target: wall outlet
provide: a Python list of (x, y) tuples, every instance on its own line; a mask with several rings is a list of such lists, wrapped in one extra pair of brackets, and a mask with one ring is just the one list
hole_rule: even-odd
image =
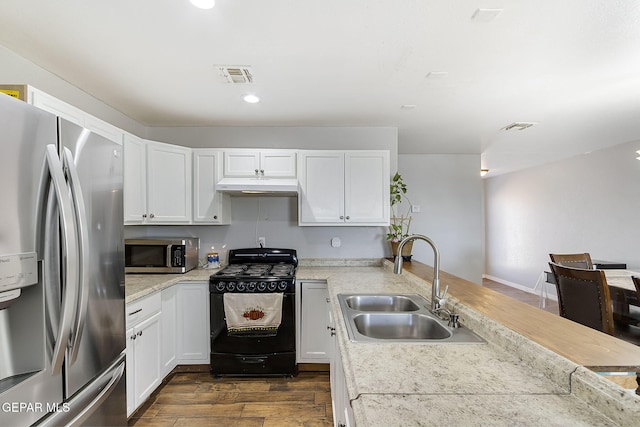
[(420, 205), (411, 205), (411, 212), (416, 213), (416, 212), (420, 212), (421, 210), (421, 209)]
[(340, 247), (341, 245), (341, 241), (339, 237), (333, 237), (331, 240), (331, 246), (335, 248)]
[(263, 248), (266, 247), (266, 238), (264, 237), (258, 237), (258, 243), (259, 247)]

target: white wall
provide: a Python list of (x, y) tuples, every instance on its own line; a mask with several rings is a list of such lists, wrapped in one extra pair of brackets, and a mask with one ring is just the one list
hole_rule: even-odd
[(255, 126), (257, 127), (152, 127), (148, 129), (148, 139), (182, 145), (193, 148), (261, 148), (350, 150), (377, 149), (390, 151), (390, 170), (395, 170), (397, 164), (398, 140), (397, 128), (393, 127), (279, 127)]
[(64, 80), (0, 45), (0, 84), (28, 84), (111, 124), (136, 135), (143, 137), (145, 132), (145, 127)]
[[(420, 206), (420, 213), (412, 213), (411, 233), (426, 235), (437, 244), (441, 256), (441, 269), (475, 283), (481, 283), (483, 270), (482, 237), (482, 184), (480, 176), (480, 155), (399, 155), (398, 170), (402, 175), (408, 188), (407, 194), (412, 203)], [(417, 241), (413, 247), (414, 259), (433, 266), (433, 252), (426, 242)]]
[(487, 275), (526, 288), (533, 288), (541, 272), (548, 267), (549, 253), (575, 253), (588, 252), (596, 259), (626, 262), (629, 269), (640, 268), (640, 172), (640, 161), (636, 160), (636, 150), (640, 149), (640, 141), (634, 141), (543, 166), (490, 178), (484, 180), (485, 204), (486, 260), (485, 271)]

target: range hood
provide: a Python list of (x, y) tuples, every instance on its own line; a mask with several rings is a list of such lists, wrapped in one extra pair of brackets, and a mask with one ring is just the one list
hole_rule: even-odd
[(216, 191), (234, 194), (235, 195), (268, 195), (291, 196), (297, 196), (298, 192), (298, 183), (297, 179), (265, 178), (222, 178), (216, 185)]

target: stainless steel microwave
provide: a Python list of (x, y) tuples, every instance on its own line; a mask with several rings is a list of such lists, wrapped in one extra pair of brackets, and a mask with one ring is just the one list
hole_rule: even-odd
[(188, 238), (176, 239), (177, 238), (159, 239), (138, 238), (140, 239), (125, 239), (125, 273), (185, 273), (197, 267), (199, 256), (199, 238)]

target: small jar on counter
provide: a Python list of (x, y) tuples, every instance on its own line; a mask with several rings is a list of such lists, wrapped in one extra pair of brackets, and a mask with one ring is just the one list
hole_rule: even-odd
[(219, 258), (219, 254), (216, 252), (211, 252), (207, 254), (207, 268), (212, 269), (219, 268), (220, 266)]

